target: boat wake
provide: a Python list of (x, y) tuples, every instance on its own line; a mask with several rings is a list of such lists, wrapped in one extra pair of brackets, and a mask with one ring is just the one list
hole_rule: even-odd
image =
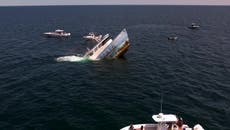
[(71, 56), (65, 56), (56, 58), (56, 61), (61, 62), (77, 62), (86, 61), (87, 59), (88, 58), (81, 56), (77, 56), (73, 55)]

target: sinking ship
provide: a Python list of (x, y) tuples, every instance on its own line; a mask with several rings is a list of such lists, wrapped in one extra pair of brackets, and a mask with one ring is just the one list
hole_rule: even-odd
[(117, 37), (113, 40), (109, 34), (104, 35), (101, 41), (91, 49), (87, 51), (85, 55), (84, 56), (91, 60), (99, 60), (107, 58), (109, 59), (113, 59), (121, 57), (126, 53), (130, 45), (128, 35), (126, 29), (124, 29), (116, 36)]

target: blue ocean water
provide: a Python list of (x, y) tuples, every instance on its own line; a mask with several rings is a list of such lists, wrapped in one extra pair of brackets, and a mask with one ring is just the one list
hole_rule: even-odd
[[(160, 98), (163, 91), (163, 112), (176, 114), (183, 117), (184, 121), (191, 126), (199, 123), (207, 130), (229, 130), (230, 126), (230, 33), (230, 8), (226, 6), (50, 6), (34, 7), (0, 7), (0, 130), (75, 130), (79, 129), (90, 130), (117, 130), (132, 123), (153, 123), (151, 116), (160, 112)], [(57, 62), (55, 58), (66, 56), (84, 54), (88, 47), (92, 47), (95, 43), (85, 41), (82, 37), (89, 32), (97, 32), (101, 34), (109, 33), (115, 37), (123, 28), (127, 29), (131, 45), (125, 57), (117, 60), (90, 61), (72, 62)], [(71, 38), (65, 39), (44, 38), (42, 32), (52, 31), (59, 28), (72, 33)], [(194, 21), (202, 26), (199, 30), (191, 30), (186, 27)], [(168, 41), (167, 37), (171, 35), (179, 36), (177, 41)]]

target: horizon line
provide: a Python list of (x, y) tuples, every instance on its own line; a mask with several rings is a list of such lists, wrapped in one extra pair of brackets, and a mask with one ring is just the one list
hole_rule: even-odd
[(230, 3), (229, 5), (219, 4), (214, 4), (216, 5), (212, 4), (67, 4), (63, 5), (59, 4), (48, 4), (46, 5), (0, 5), (0, 7), (25, 7), (34, 6), (32, 7), (37, 6), (35, 7), (39, 6), (37, 7), (42, 6), (230, 6)]

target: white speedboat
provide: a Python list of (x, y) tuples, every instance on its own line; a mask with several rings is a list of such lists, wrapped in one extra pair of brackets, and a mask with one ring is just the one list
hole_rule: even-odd
[(68, 37), (72, 34), (70, 33), (64, 32), (64, 30), (58, 29), (53, 32), (47, 32), (43, 33), (45, 36), (50, 37)]
[(195, 24), (197, 23), (193, 23), (187, 28), (192, 29), (196, 29), (200, 28), (200, 25)]
[(167, 114), (159, 113), (158, 115), (154, 115), (152, 116), (153, 120), (157, 123), (141, 124), (132, 124), (121, 129), (119, 130), (204, 130), (204, 128), (200, 125), (198, 124), (196, 125), (192, 128), (191, 129), (188, 125), (184, 124), (182, 118), (179, 118), (175, 115), (171, 114)]
[(103, 37), (101, 41), (90, 50), (88, 50), (84, 56), (92, 60), (100, 60), (106, 58), (117, 58), (123, 56), (130, 46), (129, 41), (128, 35), (126, 29), (123, 29), (113, 41), (109, 34), (107, 34)]
[(86, 36), (84, 36), (82, 37), (88, 40), (94, 40), (98, 42), (100, 42), (102, 38), (102, 35), (96, 35), (95, 33), (91, 32)]
[(170, 40), (174, 41), (178, 39), (178, 37), (176, 36), (170, 36), (169, 35), (168, 40)]

